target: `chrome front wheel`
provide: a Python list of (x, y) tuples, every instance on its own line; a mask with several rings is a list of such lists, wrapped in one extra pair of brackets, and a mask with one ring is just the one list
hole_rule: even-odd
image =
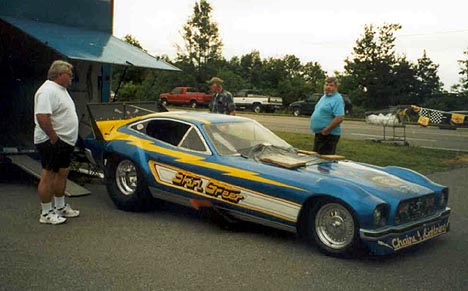
[(312, 211), (311, 230), (311, 236), (320, 249), (322, 251), (330, 255), (345, 255), (354, 252), (358, 244), (358, 226), (351, 210), (343, 204), (334, 200), (327, 201), (323, 201), (316, 204)]

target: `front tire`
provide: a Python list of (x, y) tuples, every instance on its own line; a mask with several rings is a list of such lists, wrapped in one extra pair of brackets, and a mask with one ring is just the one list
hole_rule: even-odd
[(296, 107), (294, 109), (293, 107), (292, 114), (296, 117), (298, 117), (301, 113), (300, 108)]
[(198, 107), (197, 101), (196, 100), (192, 100), (190, 103), (191, 108), (194, 109)]
[(310, 243), (314, 242), (318, 247), (320, 251), (328, 255), (343, 257), (351, 255), (357, 252), (359, 239), (358, 236), (358, 225), (352, 211), (345, 205), (339, 201), (331, 200), (323, 200), (315, 204), (310, 211), (309, 215), (307, 231), (307, 238)]
[(161, 98), (161, 104), (166, 107), (168, 104), (168, 103), (167, 99), (163, 98), (162, 100)]
[(128, 159), (121, 157), (113, 156), (107, 160), (105, 169), (106, 185), (109, 196), (116, 206), (119, 209), (127, 211), (146, 211), (154, 209), (155, 202), (150, 193), (142, 172), (134, 162)]

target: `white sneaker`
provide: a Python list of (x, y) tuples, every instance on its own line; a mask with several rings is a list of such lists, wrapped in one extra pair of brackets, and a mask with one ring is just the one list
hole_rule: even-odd
[(59, 216), (54, 210), (50, 210), (47, 214), (41, 214), (40, 219), (40, 223), (47, 224), (54, 224), (52, 225), (61, 224), (65, 222), (66, 222), (66, 218)]
[(63, 208), (59, 209), (55, 209), (56, 212), (59, 216), (64, 217), (70, 218), (79, 216), (80, 212), (80, 211), (72, 209), (70, 205), (67, 203)]

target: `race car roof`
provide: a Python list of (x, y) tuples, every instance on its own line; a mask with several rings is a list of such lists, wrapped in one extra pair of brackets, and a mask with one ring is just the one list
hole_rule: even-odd
[(83, 29), (81, 28), (23, 19), (6, 16), (0, 16), (0, 18), (21, 30), (32, 37), (61, 54), (71, 59), (121, 65), (141, 67), (161, 70), (180, 71), (178, 68), (155, 57), (132, 45), (113, 36), (107, 32)]

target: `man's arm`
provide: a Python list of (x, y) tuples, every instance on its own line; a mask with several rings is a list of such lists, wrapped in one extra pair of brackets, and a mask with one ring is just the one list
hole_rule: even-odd
[(230, 115), (236, 115), (236, 106), (234, 102), (234, 100), (232, 94), (228, 92), (227, 97), (227, 108)]
[(58, 140), (58, 136), (52, 126), (52, 124), (50, 118), (50, 114), (36, 114), (36, 117), (41, 128), (48, 136), (50, 140), (51, 144), (55, 144)]
[(344, 116), (337, 116), (329, 123), (327, 127), (324, 128), (321, 132), (322, 135), (329, 135), (329, 133), (341, 123), (343, 122), (344, 118)]

